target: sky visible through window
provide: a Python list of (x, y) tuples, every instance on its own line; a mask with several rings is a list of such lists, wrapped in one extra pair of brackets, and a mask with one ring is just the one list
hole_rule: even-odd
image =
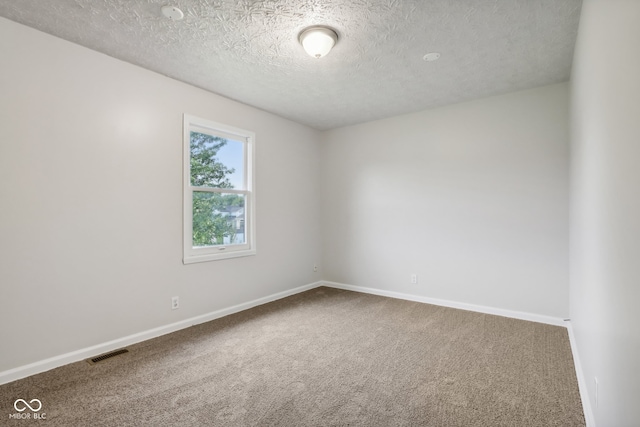
[(235, 170), (233, 174), (228, 175), (227, 177), (232, 184), (234, 189), (243, 189), (243, 158), (244, 154), (243, 152), (244, 144), (238, 141), (227, 139), (227, 144), (218, 151), (217, 156), (218, 160), (226, 166)]

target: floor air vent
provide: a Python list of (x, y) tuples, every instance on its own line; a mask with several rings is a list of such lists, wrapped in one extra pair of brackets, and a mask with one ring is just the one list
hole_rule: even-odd
[(90, 359), (86, 359), (89, 364), (95, 364), (97, 363), (116, 356), (130, 352), (126, 349), (122, 349), (107, 353)]

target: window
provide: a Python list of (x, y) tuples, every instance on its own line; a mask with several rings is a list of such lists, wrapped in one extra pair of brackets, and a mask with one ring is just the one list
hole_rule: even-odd
[(184, 194), (184, 247), (183, 260), (184, 264), (251, 255), (255, 254), (254, 187), (254, 149), (255, 137), (254, 133), (184, 114), (184, 174), (183, 178)]

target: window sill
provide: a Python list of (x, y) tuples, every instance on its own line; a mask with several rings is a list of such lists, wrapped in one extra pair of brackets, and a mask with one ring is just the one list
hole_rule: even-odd
[(255, 249), (250, 249), (248, 250), (240, 250), (221, 253), (210, 253), (198, 255), (194, 255), (184, 256), (183, 261), (184, 265), (190, 264), (204, 262), (221, 260), (240, 257), (253, 256), (257, 253)]

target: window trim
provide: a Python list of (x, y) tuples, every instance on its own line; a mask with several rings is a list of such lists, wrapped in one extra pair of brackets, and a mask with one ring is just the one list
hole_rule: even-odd
[[(184, 113), (183, 120), (183, 263), (187, 264), (256, 255), (255, 210), (255, 133)], [(208, 192), (241, 194), (245, 195), (245, 244), (233, 245), (219, 245), (204, 247), (193, 247), (193, 192), (203, 191), (201, 187), (192, 187), (190, 165), (191, 153), (190, 144), (192, 128), (209, 131), (213, 136), (232, 137), (237, 137), (239, 142), (245, 141), (244, 160), (244, 177), (247, 189), (209, 188), (204, 191)]]

